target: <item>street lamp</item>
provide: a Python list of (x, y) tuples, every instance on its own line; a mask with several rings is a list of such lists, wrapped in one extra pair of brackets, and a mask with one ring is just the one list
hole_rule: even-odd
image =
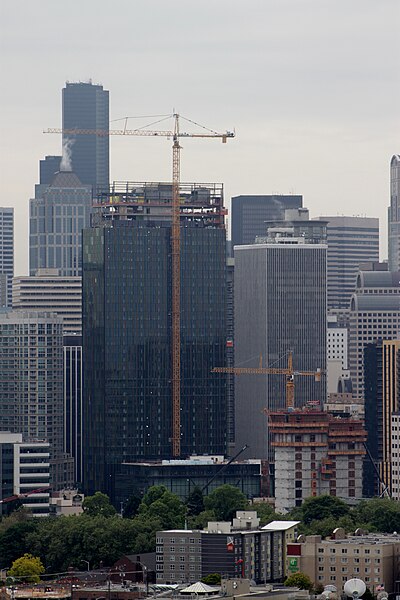
[(87, 571), (91, 570), (90, 569), (90, 562), (84, 559), (80, 559), (82, 560), (79, 562), (83, 562), (87, 564)]

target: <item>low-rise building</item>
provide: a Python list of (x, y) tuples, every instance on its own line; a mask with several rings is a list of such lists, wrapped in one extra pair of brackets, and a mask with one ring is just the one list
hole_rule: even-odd
[(251, 511), (239, 511), (232, 524), (225, 522), (210, 522), (205, 530), (173, 530), (157, 532), (156, 543), (156, 567), (157, 583), (194, 582), (209, 574), (217, 572), (226, 578), (240, 577), (252, 580), (257, 583), (266, 582), (282, 582), (286, 574), (286, 541), (296, 539), (296, 528), (299, 522), (284, 523), (281, 527), (270, 524), (265, 528), (258, 529), (259, 521), (256, 513)]
[(63, 516), (78, 515), (83, 513), (83, 507), (84, 495), (80, 493), (77, 489), (67, 489), (65, 490), (57, 491), (53, 493), (50, 499), (50, 511), (53, 516)]
[(372, 592), (378, 588), (384, 589), (389, 593), (397, 591), (396, 584), (399, 578), (400, 568), (400, 534), (366, 534), (354, 535), (346, 537), (344, 530), (339, 528), (334, 532), (333, 539), (323, 539), (317, 535), (304, 537), (302, 541), (288, 544), (287, 550), (290, 572), (300, 571), (308, 575), (315, 584), (333, 585), (337, 588), (339, 595), (343, 590), (344, 584), (350, 578), (361, 578)]

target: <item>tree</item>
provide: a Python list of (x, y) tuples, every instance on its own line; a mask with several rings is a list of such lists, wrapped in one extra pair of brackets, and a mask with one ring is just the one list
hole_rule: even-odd
[(137, 518), (143, 521), (149, 520), (158, 520), (161, 529), (165, 529), (180, 528), (184, 526), (186, 508), (177, 495), (174, 494), (165, 488), (165, 486), (152, 486), (144, 496), (139, 508)]
[(93, 496), (89, 496), (84, 499), (82, 506), (84, 514), (92, 517), (100, 515), (106, 517), (111, 517), (116, 514), (116, 510), (111, 504), (108, 496), (100, 492), (96, 492)]
[(35, 557), (31, 554), (25, 553), (24, 555), (13, 562), (11, 568), (8, 572), (8, 576), (21, 579), (23, 582), (34, 583), (38, 583), (40, 580), (40, 575), (46, 571), (39, 557)]
[(204, 576), (201, 580), (202, 582), (208, 585), (220, 585), (221, 583), (221, 574), (219, 573), (212, 573), (206, 576)]
[(123, 518), (130, 518), (134, 517), (137, 513), (141, 502), (141, 499), (139, 495), (134, 494), (129, 497), (123, 509)]
[(2, 523), (4, 529), (0, 529), (0, 568), (5, 568), (12, 564), (17, 558), (22, 556), (29, 546), (27, 540), (30, 534), (36, 531), (38, 527), (38, 519), (31, 519), (24, 521), (23, 520), (19, 521), (15, 519), (16, 513), (12, 513), (14, 514), (7, 518)]
[(204, 511), (204, 501), (203, 494), (200, 488), (196, 486), (189, 495), (186, 503), (187, 507), (187, 511), (189, 516), (196, 516), (200, 514), (200, 513)]
[(313, 583), (309, 576), (301, 572), (298, 572), (291, 575), (285, 580), (284, 585), (288, 587), (298, 587), (299, 589), (303, 589), (311, 591), (313, 587)]
[[(252, 505), (250, 509), (256, 510), (258, 518), (260, 518), (260, 526), (263, 526), (275, 519), (275, 513), (273, 507), (269, 504), (265, 502), (257, 502)], [(281, 518), (283, 517), (280, 515), (278, 516)]]
[(220, 521), (230, 521), (238, 510), (243, 510), (248, 509), (248, 501), (245, 495), (237, 488), (233, 486), (225, 484), (216, 489), (204, 499), (204, 502), (206, 510), (212, 510), (215, 514), (216, 519)]
[(312, 521), (325, 519), (331, 517), (337, 519), (348, 514), (350, 509), (346, 503), (338, 497), (327, 495), (323, 495), (321, 496), (307, 498), (296, 512), (293, 511), (293, 516), (298, 515), (304, 524), (307, 525)]
[(388, 533), (400, 530), (400, 506), (398, 502), (388, 498), (374, 498), (374, 499), (362, 501), (353, 511), (354, 517), (357, 525), (363, 528)]

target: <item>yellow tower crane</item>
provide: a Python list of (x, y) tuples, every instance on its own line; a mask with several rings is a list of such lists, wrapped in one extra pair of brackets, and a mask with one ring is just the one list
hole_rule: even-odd
[(172, 345), (172, 371), (171, 375), (172, 385), (172, 454), (175, 458), (181, 455), (180, 388), (180, 349), (181, 345), (180, 336), (180, 203), (179, 195), (180, 185), (180, 138), (221, 138), (223, 143), (226, 143), (227, 139), (235, 137), (235, 133), (230, 131), (222, 133), (200, 126), (208, 132), (194, 133), (180, 132), (180, 118), (198, 126), (199, 124), (176, 113), (165, 118), (174, 118), (174, 130), (155, 130), (143, 128), (133, 129), (127, 129), (128, 116), (124, 119), (126, 124), (123, 129), (100, 130), (94, 129), (67, 129), (51, 128), (44, 131), (44, 133), (55, 133), (69, 136), (82, 135), (111, 136), (117, 135), (128, 136), (166, 137), (173, 139), (172, 182), (172, 225), (171, 229), (172, 255)]
[(225, 373), (239, 375), (247, 374), (248, 375), (262, 375), (269, 374), (286, 376), (286, 409), (294, 408), (295, 392), (295, 376), (313, 376), (316, 381), (320, 381), (323, 370), (317, 368), (317, 371), (298, 371), (293, 368), (293, 353), (289, 351), (287, 368), (270, 368), (262, 366), (262, 356), (260, 356), (260, 362), (259, 367), (216, 367), (212, 369), (212, 373)]

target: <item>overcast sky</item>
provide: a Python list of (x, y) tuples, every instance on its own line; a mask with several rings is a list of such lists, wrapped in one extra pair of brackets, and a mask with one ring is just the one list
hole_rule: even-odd
[[(223, 146), (218, 140), (184, 140), (182, 155), (182, 180), (224, 182), (226, 200), (237, 194), (301, 193), (312, 216), (340, 214), (378, 216), (384, 236), (381, 258), (386, 258), (386, 212), (389, 201), (389, 162), (392, 155), (400, 152), (400, 85), (399, 56), (400, 0), (118, 0), (103, 2), (99, 0), (0, 0), (1, 85), (0, 138), (2, 206), (15, 206), (16, 275), (28, 272), (28, 202), (38, 181), (38, 163), (47, 154), (60, 154), (61, 136), (41, 134), (44, 128), (61, 126), (61, 90), (66, 80), (99, 82), (110, 91), (110, 119), (116, 119), (128, 115), (165, 114), (174, 110), (216, 130), (236, 129), (237, 137)], [(170, 180), (172, 145), (166, 139), (113, 137), (111, 143), (111, 178), (117, 180)]]

